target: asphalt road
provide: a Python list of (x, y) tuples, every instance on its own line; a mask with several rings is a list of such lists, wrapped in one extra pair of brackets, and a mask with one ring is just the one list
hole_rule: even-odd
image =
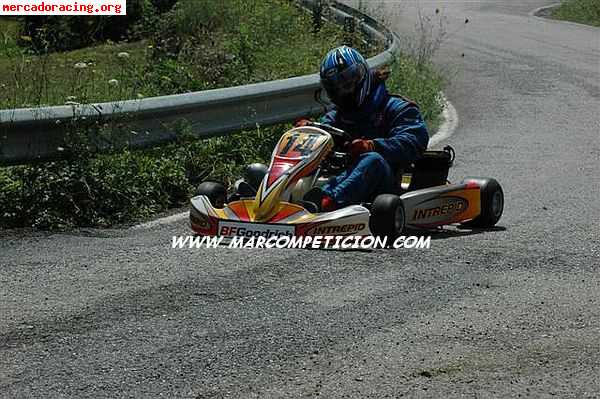
[[(474, 233), (454, 230), (435, 236), (430, 250), (379, 250), (372, 252), (345, 252), (297, 250), (170, 250), (171, 235), (189, 232), (184, 221), (141, 230), (79, 231), (68, 234), (4, 233), (0, 241), (0, 398), (159, 397), (206, 398), (237, 397), (479, 397), (600, 397), (600, 226), (600, 29), (533, 18), (527, 12), (553, 1), (421, 1), (426, 15), (439, 7), (451, 33), (437, 60), (452, 71), (453, 83), (446, 93), (461, 115), (458, 130), (448, 141), (459, 153), (451, 179), (472, 175), (496, 177), (504, 186), (507, 204), (499, 230)], [(396, 27), (413, 26), (414, 2), (405, 2)], [(399, 4), (385, 2), (389, 11)]]

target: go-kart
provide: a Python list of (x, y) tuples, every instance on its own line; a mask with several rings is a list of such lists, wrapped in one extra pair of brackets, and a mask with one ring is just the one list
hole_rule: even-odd
[(472, 227), (485, 228), (494, 226), (502, 215), (504, 203), (503, 189), (495, 179), (470, 177), (454, 185), (447, 181), (448, 171), (454, 160), (454, 150), (448, 146), (442, 151), (426, 151), (419, 160), (397, 171), (397, 186), (393, 192), (380, 194), (368, 203), (350, 205), (331, 212), (321, 212), (317, 203), (309, 198), (316, 188), (327, 183), (328, 179), (348, 167), (352, 162), (348, 154), (338, 150), (340, 145), (335, 144), (349, 140), (349, 135), (343, 131), (327, 125), (311, 123), (305, 126), (293, 128), (282, 135), (272, 154), (270, 165), (253, 164), (248, 167), (244, 177), (236, 182), (232, 193), (228, 194), (223, 184), (211, 181), (200, 183), (197, 196), (191, 198), (190, 222), (194, 233), (206, 236), (240, 237), (303, 236), (362, 236), (371, 235), (394, 239), (407, 230), (426, 230), (452, 224), (460, 224)]

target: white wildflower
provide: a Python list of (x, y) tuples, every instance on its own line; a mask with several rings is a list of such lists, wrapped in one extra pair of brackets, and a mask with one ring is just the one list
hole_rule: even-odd
[(88, 65), (84, 62), (79, 62), (74, 65), (74, 67), (77, 69), (83, 69), (87, 68)]

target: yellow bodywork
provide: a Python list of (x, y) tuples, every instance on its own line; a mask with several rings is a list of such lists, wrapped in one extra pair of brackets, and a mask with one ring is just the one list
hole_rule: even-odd
[[(257, 191), (252, 210), (253, 220), (261, 222), (266, 222), (272, 219), (281, 212), (281, 205), (294, 205), (281, 201), (285, 198), (289, 198), (291, 188), (298, 182), (299, 178), (309, 175), (318, 169), (321, 162), (332, 150), (334, 143), (330, 134), (320, 129), (308, 126), (290, 130), (281, 137), (273, 153), (271, 164), (269, 170)], [(274, 170), (279, 168), (277, 177), (271, 176)], [(274, 181), (270, 182), (271, 177)]]
[(291, 203), (279, 201), (272, 216), (266, 219), (259, 218), (255, 211), (255, 200), (238, 200), (228, 204), (222, 209), (212, 208), (219, 219), (226, 220), (234, 220), (254, 222), (269, 222), (274, 223), (286, 219), (286, 223), (292, 224), (306, 222), (314, 219), (316, 215), (309, 213), (301, 206)]

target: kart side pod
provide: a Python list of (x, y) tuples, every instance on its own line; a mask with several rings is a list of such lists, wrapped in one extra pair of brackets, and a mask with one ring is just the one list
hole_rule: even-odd
[(405, 225), (410, 228), (417, 229), (427, 229), (455, 223), (460, 223), (474, 227), (493, 227), (499, 220), (503, 211), (504, 198), (502, 188), (495, 179), (468, 177), (458, 184), (451, 184), (412, 191), (404, 194), (400, 197), (405, 208), (406, 218)]

